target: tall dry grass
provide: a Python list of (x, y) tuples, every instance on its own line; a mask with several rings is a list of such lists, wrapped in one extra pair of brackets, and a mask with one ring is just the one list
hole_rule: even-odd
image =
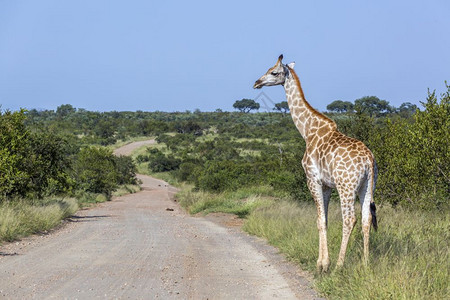
[(0, 241), (12, 241), (31, 234), (39, 232), (44, 232), (60, 224), (61, 220), (75, 213), (79, 208), (77, 199), (71, 198), (66, 198), (64, 199), (48, 199), (38, 202), (34, 202), (21, 200), (17, 201), (5, 202), (0, 204)]
[[(385, 206), (378, 208), (379, 222), (379, 230), (370, 234), (370, 263), (365, 267), (361, 260), (363, 250), (360, 219), (353, 232), (348, 248), (345, 265), (342, 269), (334, 269), (340, 246), (342, 225), (339, 206), (332, 202), (330, 209), (330, 216), (328, 230), (328, 243), (332, 264), (332, 271), (328, 274), (316, 274), (316, 288), (331, 299), (450, 299), (449, 290), (450, 277), (449, 279), (450, 222), (448, 212), (435, 212), (409, 211)], [(277, 247), (291, 259), (314, 273), (318, 252), (318, 233), (316, 227), (316, 211), (313, 204), (300, 204), (289, 201), (280, 201), (271, 206), (254, 210), (249, 216), (244, 226), (245, 230), (252, 234), (264, 237), (272, 244)]]
[[(77, 198), (53, 198), (37, 200), (17, 200), (0, 203), (0, 243), (3, 241), (13, 241), (32, 234), (47, 231), (55, 227), (60, 224), (62, 220), (74, 214), (81, 207), (88, 207), (100, 203), (108, 201), (106, 195), (82, 192), (77, 195)], [(121, 185), (112, 195), (116, 197), (140, 191), (140, 186), (136, 185)]]

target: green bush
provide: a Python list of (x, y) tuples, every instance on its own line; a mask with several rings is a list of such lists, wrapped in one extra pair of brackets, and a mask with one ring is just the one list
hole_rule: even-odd
[(3, 199), (13, 195), (22, 195), (26, 194), (29, 177), (27, 170), (25, 161), (26, 161), (30, 152), (29, 137), (29, 133), (24, 124), (25, 115), (23, 109), (19, 112), (13, 112), (7, 111), (4, 113), (0, 113), (0, 195)]
[(404, 206), (419, 208), (436, 208), (447, 206), (450, 195), (450, 153), (449, 149), (450, 133), (450, 94), (448, 90), (442, 97), (439, 103), (434, 93), (430, 93), (424, 105), (425, 111), (417, 111), (414, 117), (414, 122), (410, 123), (405, 120), (398, 120), (394, 122), (388, 121), (385, 126), (371, 135), (370, 142), (379, 166), (379, 178), (376, 192), (379, 199), (395, 205), (400, 204)]
[(70, 152), (66, 140), (51, 133), (40, 131), (29, 132), (24, 123), (26, 116), (24, 110), (16, 112), (10, 112), (0, 113), (0, 200), (17, 196), (32, 198), (36, 197), (41, 198), (45, 195), (57, 194), (67, 192), (70, 188), (70, 180), (67, 174), (70, 163), (68, 159)]
[(268, 175), (268, 183), (272, 186), (274, 190), (294, 199), (301, 201), (306, 201), (312, 198), (308, 188), (306, 182), (305, 176), (302, 167), (296, 173), (285, 171), (273, 172)]
[(240, 187), (258, 185), (263, 185), (267, 183), (266, 180), (268, 174), (277, 168), (276, 162), (262, 162), (258, 163), (227, 161), (208, 161), (203, 169), (198, 174), (196, 181), (196, 188), (206, 191), (215, 192), (219, 192), (236, 189)]
[(103, 193), (109, 198), (111, 194), (118, 186), (119, 173), (116, 169), (116, 158), (113, 154), (112, 151), (106, 148), (94, 147), (86, 147), (79, 152), (75, 161), (73, 170), (75, 181), (79, 189), (89, 192), (96, 193)]
[(179, 168), (176, 172), (175, 175), (178, 180), (182, 181), (191, 182), (195, 182), (196, 175), (199, 171), (201, 167), (197, 163), (191, 162), (184, 162), (180, 164)]
[(115, 165), (117, 173), (117, 183), (120, 185), (129, 184), (133, 184), (131, 185), (137, 184), (137, 180), (136, 173), (137, 169), (131, 157), (127, 156), (120, 155), (120, 156), (115, 157)]
[(157, 149), (150, 149), (149, 162), (149, 167), (150, 171), (155, 172), (165, 172), (174, 170), (178, 169), (181, 163), (181, 160), (174, 157), (175, 156), (169, 155), (167, 156), (159, 150)]

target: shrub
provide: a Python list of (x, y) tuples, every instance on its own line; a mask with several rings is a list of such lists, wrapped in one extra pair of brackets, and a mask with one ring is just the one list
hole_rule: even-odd
[(163, 172), (170, 171), (178, 169), (181, 163), (181, 160), (174, 157), (175, 156), (169, 155), (167, 156), (159, 150), (157, 149), (152, 149), (148, 152), (150, 152), (149, 159), (149, 167), (150, 171), (155, 172)]
[(19, 112), (13, 112), (7, 111), (2, 114), (0, 110), (0, 196), (3, 198), (15, 195), (25, 195), (27, 190), (27, 185), (29, 181), (29, 175), (26, 169), (26, 160), (30, 151), (29, 138), (29, 133), (24, 124), (25, 115), (23, 109)]
[(200, 171), (196, 180), (196, 188), (206, 191), (215, 192), (219, 192), (236, 189), (240, 187), (262, 184), (262, 185), (266, 184), (267, 173), (274, 171), (278, 166), (275, 162), (262, 162), (256, 163), (228, 161), (208, 161), (203, 169)]
[(118, 174), (117, 178), (117, 182), (119, 185), (130, 184), (137, 184), (137, 180), (136, 173), (137, 169), (131, 157), (122, 155), (120, 156), (115, 157), (115, 164), (116, 170)]
[(182, 163), (181, 163), (178, 170), (176, 171), (175, 175), (178, 180), (182, 181), (191, 182), (195, 182), (196, 175), (201, 167), (197, 164), (192, 162), (184, 162)]
[(449, 179), (450, 169), (449, 163), (450, 159), (449, 143), (450, 137), (450, 102), (449, 91), (442, 98), (439, 104), (434, 93), (430, 93), (424, 106), (425, 110), (416, 112), (413, 124), (404, 120), (388, 121), (386, 125), (376, 132), (372, 133), (370, 140), (371, 145), (379, 166), (379, 178), (376, 193), (383, 200), (395, 205), (400, 204), (410, 207), (431, 208), (447, 206), (450, 195), (450, 183)]
[(17, 112), (10, 112), (0, 113), (0, 198), (10, 198), (16, 196), (33, 198), (34, 197), (41, 198), (46, 194), (55, 194), (67, 191), (70, 187), (70, 181), (67, 175), (67, 169), (71, 166), (68, 157), (70, 154), (70, 150), (65, 139), (48, 132), (36, 131), (31, 133), (24, 124), (25, 118), (24, 110)]
[(307, 186), (305, 177), (304, 172), (301, 166), (297, 172), (293, 173), (294, 172), (285, 171), (273, 172), (269, 174), (268, 179), (269, 183), (274, 189), (276, 191), (280, 192), (297, 200), (304, 201), (311, 199), (311, 195)]
[(79, 188), (85, 191), (95, 193), (103, 193), (109, 198), (112, 192), (117, 188), (119, 175), (116, 169), (115, 162), (116, 164), (116, 159), (111, 150), (105, 148), (95, 147), (88, 147), (82, 149), (78, 154), (74, 166), (74, 178)]

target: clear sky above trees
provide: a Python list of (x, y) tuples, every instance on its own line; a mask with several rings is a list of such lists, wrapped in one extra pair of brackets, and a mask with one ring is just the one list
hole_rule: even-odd
[[(260, 91), (251, 89), (254, 82), (283, 52), (286, 63), (294, 61), (307, 98), (313, 106), (321, 110), (334, 100), (353, 101), (366, 95), (374, 95), (397, 107), (404, 102), (416, 104), (427, 95), (427, 88), (445, 91), (444, 80), (449, 80), (450, 50), (450, 2), (445, 0), (419, 1), (289, 1), (150, 1), (138, 0), (129, 2), (104, 0), (90, 1), (25, 0), (21, 1), (0, 1), (0, 103), (3, 109), (34, 108), (53, 109), (62, 104), (71, 103), (74, 107), (100, 111), (121, 110), (158, 110), (169, 111), (231, 109), (235, 99), (256, 99)], [(274, 104), (284, 101), (284, 94), (280, 88), (263, 90)]]

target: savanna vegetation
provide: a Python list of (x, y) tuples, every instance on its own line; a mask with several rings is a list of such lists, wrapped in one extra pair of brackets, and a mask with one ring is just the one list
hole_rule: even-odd
[[(28, 203), (44, 206), (57, 205), (67, 216), (86, 194), (109, 198), (118, 185), (135, 183), (135, 170), (163, 178), (183, 188), (177, 199), (191, 213), (228, 212), (246, 218), (244, 229), (253, 234), (265, 237), (291, 259), (310, 271), (314, 270), (317, 257), (318, 239), (315, 218), (316, 214), (301, 165), (305, 144), (292, 122), (285, 102), (278, 103), (272, 112), (248, 113), (257, 108), (252, 101), (235, 101), (237, 112), (200, 112), (93, 112), (62, 105), (55, 111), (37, 111), (3, 112), (0, 117), (0, 202), (0, 235), (4, 230), (3, 215)], [(378, 207), (379, 231), (371, 235), (371, 259), (368, 268), (361, 264), (362, 239), (356, 227), (350, 243), (344, 268), (324, 275), (316, 274), (316, 286), (326, 297), (352, 299), (448, 299), (449, 264), (450, 126), (450, 86), (442, 96), (430, 92), (419, 109), (408, 102), (396, 108), (374, 96), (363, 97), (352, 102), (337, 100), (328, 106), (328, 115), (336, 121), (341, 131), (366, 143), (374, 153), (379, 167), (379, 177), (375, 197)], [(337, 194), (333, 194), (329, 222), (329, 245), (332, 262), (336, 263), (342, 228)], [(132, 158), (112, 156), (111, 146), (118, 142), (140, 137), (155, 138), (158, 144), (138, 149)]]
[[(57, 129), (54, 124), (48, 127), (38, 123), (32, 125), (28, 123), (31, 119), (27, 111), (22, 110), (15, 112), (6, 111), (0, 113), (0, 241), (10, 241), (32, 233), (46, 231), (59, 224), (61, 220), (73, 214), (79, 207), (92, 203), (105, 201), (111, 198), (114, 192), (123, 193), (123, 189), (134, 191), (138, 189), (135, 171), (136, 167), (131, 158), (123, 156), (114, 156), (112, 150), (96, 145), (90, 145), (75, 135)], [(61, 112), (57, 111), (56, 118), (62, 117)]]

